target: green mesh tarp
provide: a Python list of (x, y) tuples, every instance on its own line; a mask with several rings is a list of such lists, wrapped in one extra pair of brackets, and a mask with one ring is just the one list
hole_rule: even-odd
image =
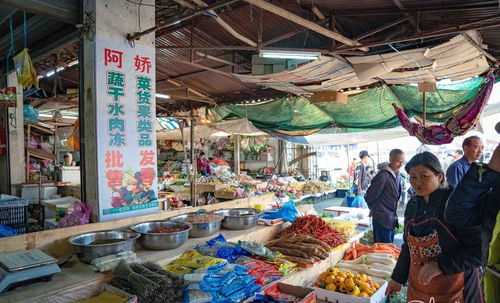
[(261, 104), (239, 105), (230, 105), (222, 107), (216, 107), (211, 110), (219, 119), (229, 119), (234, 117), (247, 118), (257, 127), (263, 129), (275, 130), (298, 131), (318, 129), (331, 125), (333, 121), (332, 118), (327, 115), (314, 105), (310, 104), (308, 100), (302, 97), (295, 97), (291, 98), (282, 98)]
[[(409, 116), (422, 114), (422, 93), (418, 92), (418, 87), (414, 85), (393, 85), (373, 88), (359, 94), (349, 96), (346, 104), (335, 102), (327, 102), (311, 104), (303, 97), (294, 97), (278, 99), (264, 103), (254, 104), (232, 105), (211, 108), (210, 110), (217, 120), (226, 120), (236, 118), (248, 118), (256, 127), (266, 130), (305, 131), (323, 128), (334, 124), (342, 127), (362, 129), (380, 129), (394, 127), (400, 125), (391, 103), (396, 103), (399, 107), (403, 108)], [(477, 77), (472, 79), (448, 84), (438, 84), (438, 92), (426, 93), (427, 107), (427, 120), (441, 123), (452, 115), (464, 104), (476, 95), (483, 82), (483, 78)]]
[(349, 96), (347, 104), (335, 102), (328, 102), (316, 103), (315, 105), (328, 115), (333, 118), (336, 123), (347, 127), (380, 128), (395, 127), (399, 122), (396, 116), (394, 109), (391, 104), (396, 103), (399, 107), (401, 105), (390, 91), (383, 87), (378, 88), (374, 88), (360, 94)]

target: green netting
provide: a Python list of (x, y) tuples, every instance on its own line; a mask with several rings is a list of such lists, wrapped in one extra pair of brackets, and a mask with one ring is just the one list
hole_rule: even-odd
[[(437, 92), (426, 93), (426, 99), (427, 101), (426, 110), (428, 117), (432, 119), (434, 116), (439, 119), (440, 118), (439, 114), (445, 114), (456, 107), (465, 103), (473, 97), (478, 91), (483, 80), (482, 78), (473, 78), (473, 79), (461, 82), (455, 85), (440, 85)], [(423, 100), (422, 93), (418, 92), (417, 86), (403, 85), (395, 85), (390, 87), (390, 88), (396, 95), (402, 104), (404, 109), (411, 114), (419, 114), (423, 112)]]
[(308, 100), (302, 97), (296, 97), (292, 98), (282, 98), (266, 103), (261, 104), (239, 105), (230, 105), (222, 107), (216, 107), (212, 109), (220, 119), (229, 119), (235, 115), (242, 118), (248, 118), (255, 126), (263, 129), (278, 130), (295, 131), (310, 130), (322, 128), (332, 124), (333, 120), (316, 106), (310, 104)]
[[(389, 87), (376, 87), (359, 94), (349, 96), (347, 103), (327, 102), (311, 104), (303, 97), (283, 98), (260, 104), (232, 105), (211, 108), (210, 110), (218, 120), (227, 120), (237, 118), (247, 118), (256, 126), (262, 129), (275, 130), (298, 131), (312, 130), (330, 126), (333, 122), (337, 125), (348, 128), (367, 129), (378, 129), (394, 127), (400, 125), (391, 103), (395, 103), (400, 107), (404, 108), (409, 116), (422, 114), (422, 93), (418, 92), (418, 87), (414, 85), (393, 85)], [(448, 84), (438, 84), (438, 92), (426, 93), (427, 107), (427, 120), (440, 123), (452, 116), (460, 107), (476, 95), (483, 82), (482, 78), (477, 77), (472, 79)]]
[(336, 123), (345, 126), (353, 127), (376, 128), (386, 128), (396, 126), (398, 122), (394, 109), (391, 104), (395, 103), (401, 106), (392, 93), (385, 88), (382, 87), (378, 88), (374, 88), (360, 94), (349, 96), (347, 104), (335, 102), (330, 102), (316, 103), (315, 105), (328, 115), (333, 118)]

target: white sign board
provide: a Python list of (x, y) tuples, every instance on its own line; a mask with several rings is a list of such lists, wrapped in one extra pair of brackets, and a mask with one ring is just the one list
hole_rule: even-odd
[(157, 193), (157, 181), (155, 117), (155, 52), (154, 47), (146, 47), (138, 45), (133, 48), (124, 41), (114, 41), (108, 38), (104, 39), (98, 36), (96, 40), (96, 71), (97, 127), (99, 190), (99, 213), (100, 221), (108, 221), (126, 217), (142, 215), (156, 212), (158, 208)]

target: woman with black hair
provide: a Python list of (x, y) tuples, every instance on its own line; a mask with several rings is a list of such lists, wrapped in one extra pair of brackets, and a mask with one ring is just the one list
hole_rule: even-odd
[(388, 294), (399, 292), (404, 284), (408, 281), (407, 302), (416, 302), (455, 303), (460, 302), (483, 302), (483, 298), (481, 293), (479, 268), (481, 264), (481, 230), (479, 226), (461, 227), (453, 226), (444, 221), (444, 215), (445, 205), (453, 189), (445, 187), (444, 173), (437, 157), (431, 153), (425, 152), (413, 157), (404, 168), (410, 175), (410, 182), (416, 194), (409, 202), (405, 212), (405, 222), (404, 243), (390, 282), (386, 292)]

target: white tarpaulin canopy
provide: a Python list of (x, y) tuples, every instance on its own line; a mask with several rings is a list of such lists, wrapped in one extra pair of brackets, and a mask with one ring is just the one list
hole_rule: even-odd
[[(195, 139), (214, 137), (222, 137), (232, 135), (259, 136), (268, 135), (258, 129), (247, 119), (239, 119), (237, 120), (223, 121), (221, 122), (203, 125), (197, 125), (194, 127)], [(163, 130), (157, 131), (157, 140), (181, 140), (181, 133), (180, 129), (176, 129), (172, 130)], [(186, 140), (190, 140), (190, 127), (183, 129), (184, 139)]]
[[(443, 79), (460, 80), (479, 75), (490, 69), (488, 63), (483, 54), (462, 35), (458, 35), (449, 41), (433, 47), (399, 51), (395, 48), (394, 52), (364, 56), (347, 57), (348, 63), (332, 57), (324, 56), (294, 70), (289, 70), (278, 73), (261, 75), (252, 75), (232, 74), (243, 82), (248, 82), (295, 94), (310, 94), (321, 91), (330, 90), (339, 90), (347, 88), (365, 86), (382, 80), (386, 83), (393, 84), (406, 84), (428, 82)], [(477, 44), (482, 45), (481, 36), (475, 31), (468, 31), (467, 35)]]

